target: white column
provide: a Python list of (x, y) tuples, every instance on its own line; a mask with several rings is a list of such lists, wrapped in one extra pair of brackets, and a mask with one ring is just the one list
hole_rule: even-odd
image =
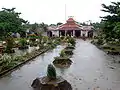
[(86, 31), (85, 36), (88, 37), (88, 31)]
[(81, 29), (81, 38), (83, 35), (83, 31)]
[(59, 33), (60, 36), (58, 37), (61, 37), (61, 32), (60, 30)]
[(66, 35), (66, 29), (65, 31), (65, 37)]

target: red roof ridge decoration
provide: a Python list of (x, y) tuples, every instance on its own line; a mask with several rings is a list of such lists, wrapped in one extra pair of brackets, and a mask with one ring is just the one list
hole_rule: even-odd
[(66, 21), (69, 22), (74, 22), (76, 21), (72, 18), (70, 18)]

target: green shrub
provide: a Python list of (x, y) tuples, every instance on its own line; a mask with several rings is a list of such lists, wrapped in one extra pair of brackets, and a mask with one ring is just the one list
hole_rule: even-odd
[(56, 78), (56, 71), (53, 65), (49, 64), (47, 70), (47, 77), (51, 80), (57, 79)]
[(49, 41), (48, 40), (49, 38), (47, 36), (43, 36), (42, 38), (42, 42), (43, 44)]
[(64, 57), (65, 55), (65, 53), (63, 49), (60, 54), (60, 57)]
[(61, 39), (62, 40), (66, 37), (63, 36), (59, 38)]
[(103, 43), (103, 39), (101, 39), (99, 38), (97, 42), (98, 45), (102, 45)]
[(68, 44), (69, 43), (74, 46), (75, 46), (76, 43), (74, 38), (69, 38), (68, 40)]
[(22, 38), (21, 40), (20, 38), (19, 44), (22, 48), (23, 47), (27, 45), (27, 43), (26, 39)]
[(15, 66), (24, 60), (22, 56), (13, 56), (5, 54), (0, 58), (0, 67), (1, 65), (0, 69), (1, 71), (9, 69)]
[(6, 42), (7, 44), (4, 52), (7, 53), (14, 53), (16, 51), (13, 50), (14, 44), (14, 39), (10, 36), (9, 35), (6, 39)]

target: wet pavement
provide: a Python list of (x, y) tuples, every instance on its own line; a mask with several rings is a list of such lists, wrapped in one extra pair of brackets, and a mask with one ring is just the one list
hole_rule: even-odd
[[(66, 69), (61, 69), (57, 68), (57, 73), (62, 76), (70, 82), (73, 88), (73, 90), (120, 90), (120, 64), (114, 62), (120, 60), (120, 58), (118, 57), (109, 56), (102, 51), (97, 48), (88, 41), (78, 40), (77, 39), (76, 49), (74, 50), (74, 54), (71, 59), (72, 59), (73, 63), (70, 68)], [(36, 78), (37, 77), (46, 75), (46, 71), (47, 65), (53, 61), (54, 60), (53, 57), (58, 56), (60, 51), (63, 49), (63, 46), (59, 46), (55, 49), (45, 53), (34, 59), (35, 60), (27, 64), (15, 71), (8, 75), (3, 78), (0, 79), (0, 90), (32, 90), (31, 86), (32, 80)]]

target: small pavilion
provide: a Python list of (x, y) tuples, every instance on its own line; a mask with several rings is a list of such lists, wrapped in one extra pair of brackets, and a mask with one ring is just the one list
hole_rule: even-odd
[(66, 22), (66, 23), (61, 25), (57, 27), (58, 26), (54, 26), (48, 27), (48, 34), (47, 32), (48, 36), (52, 37), (53, 36), (60, 36), (58, 37), (64, 36), (79, 37), (84, 37), (82, 36), (87, 37), (92, 37), (93, 35), (93, 29), (92, 28), (94, 27), (90, 26), (82, 26), (76, 23), (76, 22), (71, 16)]

